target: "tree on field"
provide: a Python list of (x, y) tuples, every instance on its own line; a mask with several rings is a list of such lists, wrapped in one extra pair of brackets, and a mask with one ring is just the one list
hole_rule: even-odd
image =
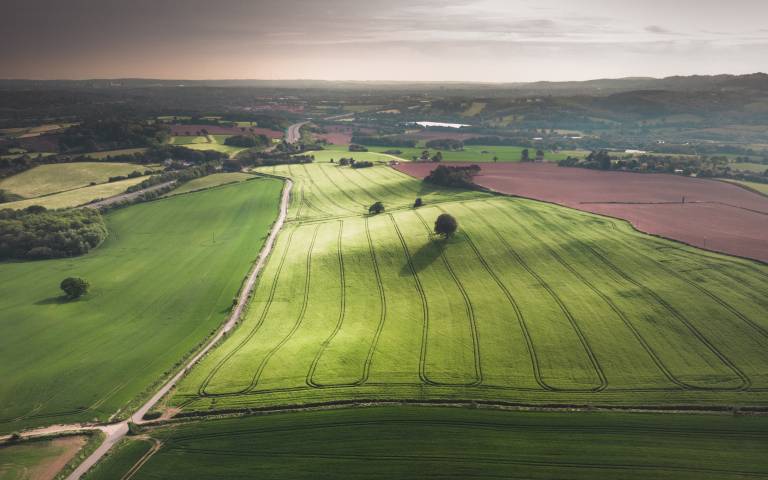
[(370, 206), (368, 210), (370, 214), (379, 214), (383, 212), (384, 212), (385, 208), (382, 202), (378, 201), (376, 202)]
[(543, 150), (541, 149), (537, 149), (536, 154), (536, 160), (538, 161), (542, 161), (544, 158), (545, 154)]
[(444, 159), (443, 158), (442, 152), (438, 151), (432, 156), (431, 161), (434, 162), (440, 162)]
[(416, 208), (420, 207), (423, 205), (423, 201), (421, 197), (417, 197), (419, 198), (416, 198), (413, 206)]
[(458, 227), (457, 220), (451, 215), (447, 213), (442, 213), (444, 214), (439, 215), (435, 223), (434, 230), (435, 234), (441, 235), (445, 237), (449, 237), (453, 235), (456, 231)]
[(530, 156), (529, 151), (526, 147), (526, 149), (523, 149), (521, 153), (521, 161), (526, 162), (530, 160)]
[(78, 298), (87, 293), (89, 287), (89, 283), (84, 279), (77, 277), (68, 277), (61, 282), (60, 287), (65, 293), (69, 299), (74, 299)]
[(493, 159), (494, 162), (497, 162), (498, 161), (498, 157), (496, 156), (494, 156)]

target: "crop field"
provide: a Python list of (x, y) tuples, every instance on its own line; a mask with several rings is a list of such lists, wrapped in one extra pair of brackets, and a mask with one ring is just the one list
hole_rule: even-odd
[(110, 177), (125, 175), (137, 170), (142, 171), (146, 168), (137, 164), (115, 163), (79, 162), (77, 163), (66, 163), (41, 165), (4, 179), (0, 180), (0, 189), (6, 190), (26, 198), (31, 198), (79, 188), (88, 186), (92, 183), (105, 183)]
[(87, 204), (93, 201), (110, 197), (124, 193), (128, 187), (138, 184), (148, 177), (137, 177), (124, 180), (79, 188), (45, 196), (6, 203), (2, 204), (2, 208), (21, 209), (33, 205), (39, 205), (51, 209), (71, 208)]
[(0, 480), (25, 480), (52, 479), (77, 453), (87, 442), (87, 436), (66, 436), (49, 440), (36, 440), (15, 444), (8, 444), (0, 445)]
[[(373, 399), (440, 399), (538, 403), (628, 405), (768, 405), (768, 266), (697, 250), (638, 233), (624, 222), (523, 199), (493, 197), (479, 192), (432, 189), (383, 166), (356, 170), (326, 163), (265, 168), (265, 172), (289, 175), (296, 179), (289, 223), (281, 234), (242, 325), (182, 380), (169, 403), (186, 411)], [(431, 235), (434, 219), (444, 211), (456, 216), (461, 232), (447, 241)], [(387, 214), (364, 216), (365, 207), (377, 199), (385, 203)], [(409, 206), (415, 196), (422, 196), (426, 205), (414, 210)]]
[[(517, 164), (486, 164), (475, 179), (476, 183), (500, 192), (556, 203), (578, 209), (628, 220), (639, 230), (712, 250), (768, 262), (768, 201), (766, 197), (725, 182), (663, 174), (646, 174), (614, 171), (608, 172), (578, 168), (566, 168), (549, 164), (523, 163)], [(423, 163), (399, 164), (398, 169), (420, 178), (427, 175), (435, 166)]]
[(164, 196), (171, 196), (189, 192), (211, 188), (219, 186), (248, 180), (252, 180), (256, 178), (254, 175), (240, 172), (232, 172), (228, 173), (220, 173), (208, 175), (204, 177), (196, 178), (185, 183)]
[[(400, 479), (446, 478), (561, 479), (593, 479), (598, 478), (691, 480), (758, 478), (768, 475), (766, 418), (642, 415), (613, 415), (582, 413), (535, 413), (414, 407), (374, 408), (305, 412), (200, 422), (151, 430), (148, 434), (162, 443), (160, 449), (132, 470), (134, 480), (208, 478), (319, 479), (395, 478)], [(121, 478), (131, 467), (128, 456), (117, 454), (86, 480)]]
[[(261, 179), (131, 206), (105, 215), (110, 234), (102, 245), (83, 257), (40, 261), (0, 263), (0, 413), (0, 433), (40, 425), (106, 419), (147, 390), (212, 331), (221, 324), (232, 306), (232, 300), (260, 249), (277, 212), (281, 181)], [(78, 301), (64, 301), (58, 284), (67, 276), (81, 276), (91, 283), (91, 291)]]

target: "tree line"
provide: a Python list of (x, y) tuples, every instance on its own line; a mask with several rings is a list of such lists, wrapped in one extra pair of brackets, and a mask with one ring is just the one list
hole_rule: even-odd
[(0, 211), (0, 260), (11, 259), (37, 259), (70, 257), (84, 254), (101, 243), (107, 236), (107, 228), (101, 215), (97, 210), (91, 209), (56, 210), (52, 211), (40, 206), (32, 206), (22, 210), (5, 209)]

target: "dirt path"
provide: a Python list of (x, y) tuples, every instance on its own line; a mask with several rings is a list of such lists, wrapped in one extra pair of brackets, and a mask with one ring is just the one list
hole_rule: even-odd
[[(106, 436), (104, 442), (68, 476), (66, 480), (77, 480), (91, 468), (117, 443), (125, 437), (129, 429), (128, 425), (129, 421), (138, 424), (146, 423), (143, 417), (153, 406), (175, 386), (178, 381), (236, 325), (254, 287), (258, 275), (263, 268), (275, 243), (277, 236), (285, 223), (290, 195), (293, 184), (291, 180), (286, 179), (282, 192), (278, 216), (260, 253), (257, 261), (250, 271), (238, 296), (237, 303), (226, 321), (212, 338), (194, 355), (186, 361), (180, 371), (162, 385), (151, 398), (144, 403), (127, 421), (106, 425), (86, 425), (82, 424), (56, 425), (26, 431), (21, 434), (25, 438), (29, 438), (49, 435), (66, 432), (89, 430), (101, 430)], [(0, 436), (0, 441), (7, 440), (10, 436)]]

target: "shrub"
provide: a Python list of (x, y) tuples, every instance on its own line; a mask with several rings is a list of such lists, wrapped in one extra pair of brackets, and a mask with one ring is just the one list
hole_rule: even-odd
[(445, 237), (449, 237), (453, 235), (456, 231), (458, 227), (458, 222), (451, 214), (444, 213), (439, 215), (435, 223), (434, 230), (436, 234), (441, 235)]
[(361, 145), (352, 143), (353, 144), (350, 144), (348, 148), (350, 152), (367, 152), (368, 150), (367, 148)]
[(415, 201), (413, 206), (416, 208), (421, 207), (423, 204), (422, 198), (418, 197)]
[(374, 166), (373, 162), (367, 161), (357, 161), (352, 164), (352, 168), (365, 168), (372, 167)]
[(376, 202), (370, 206), (368, 210), (370, 214), (379, 214), (385, 211), (385, 208), (382, 202), (378, 201)]
[(473, 186), (473, 178), (480, 170), (479, 165), (473, 165), (466, 167), (457, 167), (440, 165), (434, 170), (432, 170), (428, 176), (424, 178), (424, 182), (451, 187), (469, 187)]
[(69, 299), (74, 299), (78, 298), (87, 293), (89, 287), (89, 283), (84, 279), (77, 277), (68, 277), (61, 282), (60, 287), (65, 293)]

